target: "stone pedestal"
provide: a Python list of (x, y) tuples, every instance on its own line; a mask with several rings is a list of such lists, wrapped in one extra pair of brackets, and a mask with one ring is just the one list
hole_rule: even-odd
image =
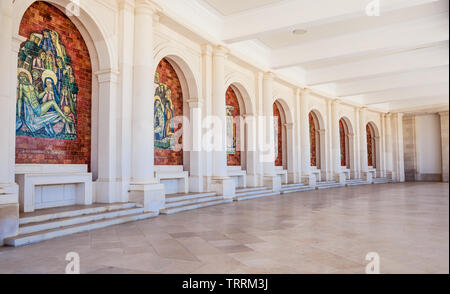
[(317, 184), (317, 176), (315, 175), (306, 175), (302, 176), (302, 183), (310, 186), (315, 187)]
[(265, 175), (264, 178), (264, 185), (275, 192), (277, 192), (281, 191), (282, 185), (281, 175)]
[(19, 230), (19, 215), (18, 192), (18, 186), (15, 184), (8, 185), (4, 185), (0, 184), (0, 246), (2, 246), (4, 238), (12, 237), (17, 235)]
[(213, 191), (217, 193), (217, 195), (222, 196), (227, 199), (232, 199), (235, 195), (236, 185), (234, 180), (232, 178), (226, 177), (224, 178), (218, 178), (212, 179), (211, 184)]
[(334, 178), (334, 180), (340, 184), (344, 185), (346, 183), (347, 177), (345, 173), (341, 172), (337, 173), (335, 173)]
[(136, 203), (143, 205), (146, 211), (150, 211), (159, 213), (159, 211), (165, 208), (165, 190), (163, 184), (148, 184), (144, 185), (130, 185), (129, 197), (130, 201)]
[(362, 176), (363, 180), (364, 180), (369, 183), (372, 184), (373, 182), (373, 173), (371, 172), (362, 172)]

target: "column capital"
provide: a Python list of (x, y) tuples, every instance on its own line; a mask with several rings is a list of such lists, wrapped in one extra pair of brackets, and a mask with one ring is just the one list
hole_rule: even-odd
[(273, 81), (275, 79), (276, 75), (272, 72), (265, 72), (264, 75), (264, 80), (268, 81), (269, 80)]
[(112, 83), (118, 83), (119, 79), (120, 72), (112, 70), (113, 69), (104, 69), (106, 70), (101, 70), (97, 72), (94, 73), (94, 74), (97, 78), (100, 84), (105, 83), (111, 82)]
[(28, 39), (24, 37), (17, 34), (12, 37), (12, 44), (11, 48), (14, 53), (19, 53), (21, 44), (27, 40)]
[(331, 101), (333, 104), (334, 105), (338, 105), (342, 104), (342, 101), (338, 98), (334, 98), (336, 99), (332, 99)]
[(153, 15), (159, 13), (163, 11), (162, 7), (150, 0), (136, 0), (135, 3), (135, 13), (138, 14), (142, 14)]
[(213, 52), (213, 46), (209, 44), (206, 44), (202, 46), (202, 55), (205, 56), (212, 56)]
[(119, 3), (119, 10), (132, 11), (135, 9), (135, 1), (133, 0), (121, 0)]
[(198, 98), (192, 98), (188, 100), (187, 101), (187, 102), (190, 108), (201, 108), (202, 106), (203, 100)]
[(214, 56), (216, 57), (220, 57), (227, 58), (230, 52), (231, 51), (227, 48), (221, 45), (217, 46), (216, 46), (214, 50)]
[(287, 123), (283, 125), (288, 129), (290, 129), (294, 128), (295, 124), (296, 123)]
[(442, 112), (437, 113), (442, 117), (449, 116), (449, 111), (446, 111)]
[(363, 106), (359, 108), (359, 111), (362, 113), (366, 112), (368, 109), (368, 107), (364, 106)]

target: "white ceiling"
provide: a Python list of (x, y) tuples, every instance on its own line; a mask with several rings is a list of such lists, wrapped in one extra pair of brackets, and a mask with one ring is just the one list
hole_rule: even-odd
[[(323, 90), (327, 88), (328, 94), (350, 101), (381, 108), (390, 111), (413, 108), (429, 108), (434, 105), (448, 105), (449, 73), (449, 0), (380, 0), (380, 16), (367, 16), (366, 9), (368, 3), (375, 3), (374, 0), (287, 0), (283, 1), (265, 0), (196, 0), (209, 10), (214, 10), (223, 23), (220, 39), (231, 46), (249, 47), (246, 51), (257, 55), (255, 44), (270, 53), (263, 56), (273, 71), (283, 73), (292, 73), (290, 78), (306, 86)], [(302, 36), (291, 33), (296, 29), (304, 29), (308, 32)]]
[(223, 16), (227, 16), (254, 9), (258, 8), (272, 4), (281, 2), (284, 0), (204, 0), (210, 7)]

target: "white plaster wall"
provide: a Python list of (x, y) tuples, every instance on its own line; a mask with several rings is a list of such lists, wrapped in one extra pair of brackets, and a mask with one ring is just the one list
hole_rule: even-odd
[(440, 121), (439, 115), (423, 115), (416, 117), (416, 141), (417, 163), (417, 172), (420, 174), (442, 174), (442, 161), (441, 144)]

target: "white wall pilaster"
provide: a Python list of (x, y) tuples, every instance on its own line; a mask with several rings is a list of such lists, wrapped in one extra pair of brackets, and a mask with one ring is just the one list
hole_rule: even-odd
[(364, 179), (369, 180), (370, 174), (369, 175), (368, 160), (368, 152), (366, 126), (366, 122), (367, 108), (365, 107), (361, 107), (359, 111), (360, 112), (359, 119), (360, 130), (359, 134), (360, 148), (360, 156), (361, 170), (361, 174)]
[(202, 101), (195, 98), (188, 100), (190, 115), (190, 132), (189, 134), (190, 138), (191, 146), (189, 146), (190, 154), (190, 170), (189, 183), (190, 192), (204, 192), (203, 173), (203, 167), (202, 144)]
[(441, 122), (441, 135), (442, 155), (442, 176), (443, 182), (448, 182), (449, 180), (449, 112), (448, 111), (439, 113)]
[(132, 139), (132, 177), (130, 191), (130, 200), (144, 203), (146, 209), (158, 211), (164, 207), (165, 203), (164, 190), (164, 185), (158, 184), (155, 177), (154, 156), (154, 103), (153, 98), (154, 86), (153, 43), (153, 28), (154, 16), (160, 9), (157, 5), (148, 0), (136, 0), (135, 9), (134, 38), (133, 102)]

